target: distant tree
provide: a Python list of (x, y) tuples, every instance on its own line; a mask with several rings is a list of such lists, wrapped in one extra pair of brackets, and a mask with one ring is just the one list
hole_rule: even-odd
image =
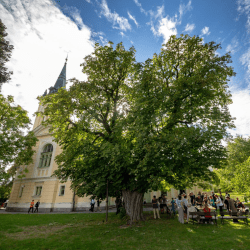
[(238, 134), (234, 139), (228, 141), (228, 143), (226, 147), (227, 151), (227, 160), (225, 163), (223, 168), (216, 171), (219, 177), (220, 181), (220, 187), (222, 191), (229, 191), (246, 192), (250, 191), (249, 187), (250, 183), (248, 179), (248, 174), (247, 172), (249, 168), (250, 146), (250, 138), (244, 138)]
[(85, 57), (83, 65), (83, 71), (88, 77), (87, 81), (83, 82), (72, 79), (73, 84), (69, 90), (61, 89), (55, 94), (39, 98), (45, 107), (44, 113), (37, 114), (49, 116), (43, 125), (49, 125), (56, 142), (62, 147), (62, 153), (55, 158), (59, 168), (54, 172), (62, 181), (70, 178), (79, 195), (88, 194), (104, 193), (108, 181), (111, 193), (121, 189), (125, 203), (126, 213), (130, 218), (130, 222), (143, 219), (142, 206), (144, 193), (151, 189), (156, 189), (167, 184), (176, 187), (181, 187), (194, 184), (201, 180), (212, 182), (216, 177), (214, 172), (209, 170), (209, 166), (220, 168), (226, 157), (226, 150), (221, 144), (221, 140), (229, 135), (225, 129), (234, 127), (227, 105), (232, 103), (230, 94), (227, 90), (227, 78), (234, 75), (233, 69), (226, 64), (231, 62), (229, 53), (220, 57), (214, 52), (221, 47), (213, 42), (203, 44), (201, 38), (180, 35), (182, 37), (171, 36), (169, 40), (163, 47), (159, 55), (155, 55), (143, 64), (135, 63), (135, 51), (133, 47), (126, 51), (121, 42), (114, 50), (111, 43), (103, 47), (96, 43), (94, 54)]
[(8, 34), (5, 32), (6, 28), (6, 27), (2, 22), (0, 18), (0, 93), (1, 91), (1, 85), (4, 83), (8, 82), (10, 79), (10, 75), (14, 73), (12, 71), (8, 72), (6, 67), (4, 67), (5, 63), (9, 61), (9, 59), (11, 56), (11, 52), (13, 49), (14, 48), (13, 45), (9, 45), (9, 41), (6, 41), (5, 38)]

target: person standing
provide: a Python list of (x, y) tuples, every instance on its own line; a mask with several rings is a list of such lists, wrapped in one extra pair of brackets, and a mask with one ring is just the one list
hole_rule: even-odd
[[(234, 216), (237, 216), (237, 208), (235, 206), (233, 199), (230, 199), (230, 195), (229, 197), (228, 195), (226, 199), (228, 200), (229, 207), (229, 211), (230, 211), (236, 215), (232, 215)], [(238, 219), (233, 219), (233, 222), (238, 223)]]
[(101, 213), (100, 204), (101, 203), (99, 198), (98, 197), (97, 202), (96, 212), (99, 210)]
[(187, 198), (186, 194), (183, 199), (184, 211), (184, 220), (187, 220), (187, 216), (188, 202), (186, 198)]
[(35, 205), (35, 208), (34, 213), (37, 211), (38, 214), (38, 210), (40, 203), (39, 199)]
[(30, 205), (30, 209), (29, 207), (28, 213), (29, 213), (31, 209), (33, 214), (34, 201), (33, 199)]
[(192, 191), (190, 196), (191, 204), (193, 206), (195, 206), (195, 196)]
[(220, 196), (219, 198), (217, 194), (215, 197), (216, 197), (216, 202), (215, 202), (217, 206), (217, 210), (219, 208), (221, 214), (223, 210), (223, 203), (220, 198)]
[(225, 203), (228, 213), (229, 211), (229, 205), (227, 197), (229, 196), (226, 196), (225, 199), (224, 203)]
[(165, 210), (167, 214), (167, 200), (165, 196), (166, 195), (163, 195), (162, 201), (164, 212)]
[(175, 208), (176, 204), (174, 200), (174, 198), (172, 198), (171, 204), (172, 208), (172, 211), (175, 216)]
[(156, 219), (156, 213), (158, 217), (160, 220), (160, 217), (158, 207), (158, 200), (157, 202), (156, 196), (153, 196), (152, 202), (154, 215), (154, 219)]
[(89, 211), (95, 212), (94, 211), (95, 200), (93, 199), (92, 198), (90, 203), (91, 207)]
[(122, 202), (120, 197), (117, 197), (115, 201), (117, 210), (116, 215), (119, 213), (120, 213), (120, 209), (122, 205)]

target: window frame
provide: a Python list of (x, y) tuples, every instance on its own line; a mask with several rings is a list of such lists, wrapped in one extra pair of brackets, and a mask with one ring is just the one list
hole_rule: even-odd
[(54, 148), (52, 144), (50, 143), (46, 144), (43, 148), (43, 150), (40, 155), (40, 159), (39, 161), (38, 168), (45, 168), (50, 167), (52, 158), (52, 156)]
[(19, 193), (19, 198), (21, 198), (23, 193), (24, 188), (23, 184), (20, 188)]
[[(65, 195), (66, 185), (60, 185), (59, 192), (59, 196), (64, 196)], [(62, 187), (64, 187), (63, 191), (65, 192), (62, 194), (61, 195)]]
[[(35, 192), (34, 196), (41, 196), (42, 192), (42, 187), (44, 186), (39, 186), (41, 185), (35, 187)], [(38, 194), (37, 190), (38, 192), (38, 188), (40, 188), (40, 194)]]

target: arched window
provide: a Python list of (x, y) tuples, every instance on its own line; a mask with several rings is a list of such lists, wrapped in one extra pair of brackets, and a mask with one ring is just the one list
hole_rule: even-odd
[(42, 153), (41, 154), (39, 165), (40, 168), (45, 167), (49, 167), (51, 162), (52, 155), (53, 149), (53, 145), (49, 144), (47, 144), (44, 148)]

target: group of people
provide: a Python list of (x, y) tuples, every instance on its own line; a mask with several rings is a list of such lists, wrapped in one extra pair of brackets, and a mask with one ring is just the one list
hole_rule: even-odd
[[(221, 193), (217, 195), (212, 192), (210, 196), (206, 193), (199, 192), (197, 197), (191, 192), (188, 199), (188, 195), (184, 193), (179, 195), (177, 199), (172, 198), (170, 202), (171, 212), (175, 215), (177, 209), (179, 216), (179, 223), (188, 223), (188, 211), (197, 211), (197, 207), (199, 207), (206, 213), (204, 223), (210, 222), (213, 223), (211, 219), (212, 217), (209, 215), (211, 211), (210, 206), (220, 210), (220, 214), (225, 206), (228, 211), (237, 212), (237, 208), (245, 208), (243, 203), (237, 198), (236, 200), (230, 198), (230, 194), (226, 193), (225, 200)], [(160, 218), (158, 206), (159, 202), (161, 210), (168, 212), (168, 201), (165, 196), (156, 199), (155, 195), (152, 200), (154, 219), (156, 219), (156, 217)], [(234, 222), (238, 222), (235, 218)]]
[[(34, 206), (34, 200), (32, 200), (31, 204), (30, 202), (30, 207), (28, 211), (29, 214), (31, 210), (33, 214), (34, 213), (37, 212), (38, 214), (38, 210), (40, 203), (39, 199)], [(34, 207), (35, 205), (35, 209), (34, 211)]]

